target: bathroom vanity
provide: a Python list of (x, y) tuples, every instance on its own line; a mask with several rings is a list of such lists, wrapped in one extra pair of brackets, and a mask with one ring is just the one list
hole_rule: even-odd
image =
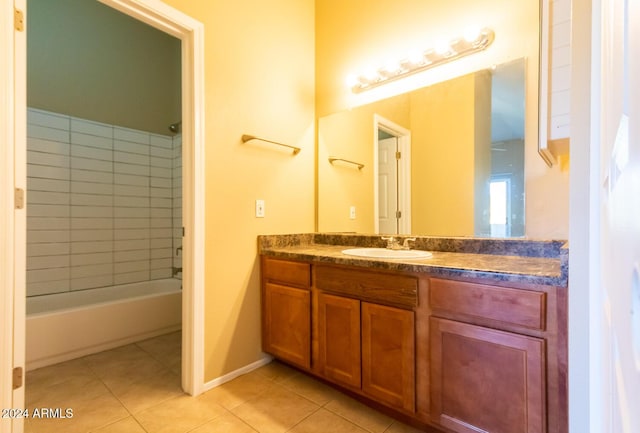
[(305, 234), (301, 235), (260, 236), (259, 241), (262, 276), (262, 349), (284, 362), (335, 385), (353, 395), (406, 421), (434, 431), (466, 433), (567, 433), (567, 341), (566, 304), (568, 251), (560, 241), (537, 242), (532, 241), (418, 237), (414, 249), (432, 251), (433, 257), (417, 260), (364, 258), (345, 255), (342, 250), (353, 247), (385, 247), (378, 236)]

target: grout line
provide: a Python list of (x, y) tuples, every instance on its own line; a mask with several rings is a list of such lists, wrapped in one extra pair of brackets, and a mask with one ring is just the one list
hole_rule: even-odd
[(318, 412), (319, 411), (323, 409), (322, 407), (316, 404), (316, 406), (319, 406), (315, 410), (306, 416), (298, 422), (288, 429), (285, 431), (288, 432), (296, 428), (296, 427), (302, 423), (307, 419)]

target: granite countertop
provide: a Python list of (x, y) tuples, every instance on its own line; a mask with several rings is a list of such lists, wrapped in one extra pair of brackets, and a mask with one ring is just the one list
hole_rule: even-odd
[(310, 233), (304, 234), (258, 236), (259, 254), (286, 259), (339, 264), (372, 268), (413, 272), (425, 272), (444, 277), (469, 277), (505, 281), (566, 287), (568, 282), (568, 248), (565, 241), (539, 241), (512, 239), (449, 238), (417, 236), (414, 249), (430, 251), (433, 257), (422, 259), (389, 259), (367, 258), (345, 255), (341, 251), (347, 248), (360, 247), (384, 247), (385, 243), (376, 235)]

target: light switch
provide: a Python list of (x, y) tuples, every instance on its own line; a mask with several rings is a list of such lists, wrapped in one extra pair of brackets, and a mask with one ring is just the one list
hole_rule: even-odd
[(356, 220), (356, 208), (355, 206), (351, 206), (350, 209), (350, 219), (354, 220), (355, 218)]
[(255, 215), (256, 217), (261, 218), (265, 217), (265, 201), (261, 199), (257, 199), (255, 203)]

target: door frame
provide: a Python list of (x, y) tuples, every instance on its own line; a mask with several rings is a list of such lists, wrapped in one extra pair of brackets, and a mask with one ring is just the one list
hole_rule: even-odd
[[(26, 107), (26, 30), (19, 31), (14, 29), (14, 8), (24, 12), (26, 8), (26, 0), (2, 0), (0, 7), (0, 49), (5, 67), (0, 68), (0, 322), (0, 408), (24, 409), (24, 385), (13, 391), (12, 372), (15, 366), (24, 369), (25, 363), (25, 316), (26, 274), (26, 208), (15, 209), (15, 193), (16, 187), (26, 192), (26, 109), (18, 111), (17, 107)], [(0, 433), (23, 432), (23, 419), (0, 419)]]
[(411, 131), (389, 120), (378, 114), (374, 114), (373, 131), (373, 146), (374, 208), (374, 232), (379, 233), (379, 215), (378, 148), (378, 130), (380, 129), (398, 138), (398, 150), (401, 152), (402, 156), (398, 165), (398, 202), (403, 215), (399, 224), (399, 230), (400, 234), (411, 234)]

